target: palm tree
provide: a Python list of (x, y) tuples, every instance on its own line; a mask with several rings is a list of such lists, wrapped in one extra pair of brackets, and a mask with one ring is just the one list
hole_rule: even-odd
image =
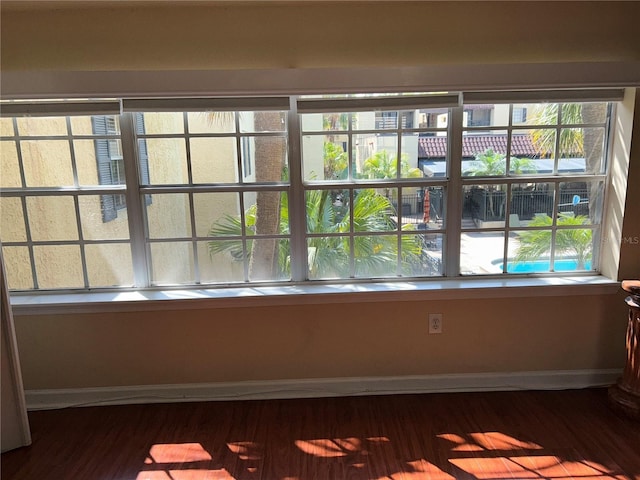
[[(555, 233), (555, 254), (575, 257), (578, 270), (584, 270), (592, 255), (592, 230), (587, 228), (558, 228)], [(549, 254), (551, 250), (552, 229), (543, 230), (528, 230), (520, 233), (519, 237), (520, 243), (516, 255), (516, 262), (523, 262), (537, 260), (544, 256)], [(557, 225), (561, 227), (578, 226), (588, 224), (588, 216), (573, 216), (563, 215), (558, 218)], [(553, 222), (551, 217), (545, 215), (534, 218), (528, 225), (534, 227), (551, 227)]]
[[(312, 278), (348, 277), (350, 273), (350, 254), (351, 250), (348, 236), (329, 236), (333, 234), (346, 234), (351, 231), (349, 208), (341, 209), (332, 202), (329, 190), (309, 190), (306, 197), (307, 229), (310, 234), (330, 234), (319, 236), (310, 236), (308, 241), (309, 261), (309, 273)], [(371, 275), (380, 275), (395, 272), (398, 252), (397, 237), (393, 235), (357, 235), (354, 240), (353, 254), (357, 271), (365, 270)], [(391, 217), (395, 210), (388, 199), (371, 189), (362, 189), (355, 194), (353, 206), (353, 233), (396, 231), (396, 226)], [(242, 230), (240, 216), (226, 215), (213, 224), (209, 232), (209, 236), (240, 237)], [(403, 265), (414, 265), (419, 259), (423, 248), (417, 236), (403, 236), (401, 242), (401, 252)], [(222, 240), (208, 243), (210, 255), (228, 252), (234, 260), (244, 261), (244, 253), (241, 243), (237, 240)], [(289, 274), (290, 266), (288, 239), (277, 239), (278, 252), (277, 259), (278, 275)], [(285, 234), (289, 231), (287, 197), (283, 195), (280, 203), (281, 211), (278, 233)], [(251, 205), (244, 214), (248, 234), (253, 237), (257, 218), (257, 205)], [(256, 242), (250, 241), (249, 256), (254, 255)], [(411, 230), (414, 226), (404, 226), (403, 231)]]
[[(469, 170), (463, 172), (463, 176), (501, 176), (506, 174), (506, 155), (501, 153), (496, 152), (492, 149), (487, 149), (483, 152), (476, 154), (475, 159), (472, 163)], [(510, 157), (510, 173), (516, 174), (535, 173), (536, 169), (532, 161), (527, 158)]]
[(330, 142), (324, 142), (323, 146), (324, 162), (324, 179), (345, 179), (348, 171), (348, 156), (342, 146), (329, 141)]
[[(256, 182), (277, 182), (282, 180), (284, 170), (285, 144), (279, 137), (263, 136), (255, 136), (255, 174)], [(253, 209), (252, 227), (256, 234), (263, 235), (274, 235), (278, 233), (282, 211), (281, 198), (285, 197), (276, 191), (259, 191), (256, 195), (256, 203)], [(252, 243), (249, 267), (249, 279), (254, 280), (269, 280), (277, 277), (279, 248), (280, 239), (269, 238)], [(255, 132), (282, 131), (282, 124), (285, 120), (285, 114), (280, 112), (262, 111), (255, 111), (254, 116)], [(230, 112), (208, 112), (207, 119), (210, 123), (225, 124), (234, 121), (234, 114)]]
[[(308, 251), (309, 273), (312, 278), (343, 277), (350, 276), (350, 262), (351, 250), (349, 236), (330, 236), (336, 234), (396, 231), (396, 223), (392, 220), (395, 210), (388, 195), (381, 195), (373, 189), (356, 190), (353, 202), (353, 229), (350, 224), (350, 207), (335, 200), (349, 196), (348, 192), (323, 189), (306, 191), (306, 206), (307, 232), (311, 234), (308, 238)], [(370, 276), (385, 275), (396, 270), (398, 250), (398, 244), (396, 235), (355, 235), (353, 253), (356, 271), (367, 271)], [(346, 178), (348, 156), (338, 144), (324, 142), (324, 162), (325, 178)], [(365, 161), (366, 178), (396, 178), (397, 159), (390, 157), (386, 151), (381, 151)], [(213, 224), (209, 232), (210, 236), (238, 237), (242, 231), (240, 218), (228, 215)], [(402, 265), (415, 265), (423, 251), (419, 236), (403, 236), (401, 242)], [(276, 253), (273, 258), (277, 260), (276, 270), (272, 272), (271, 279), (289, 273), (290, 265), (288, 239), (274, 239)], [(236, 260), (244, 260), (241, 243), (235, 240), (209, 242), (210, 255), (227, 252)], [(285, 234), (289, 233), (288, 200), (285, 194), (279, 200), (280, 209), (279, 222), (274, 234)], [(245, 213), (246, 231), (251, 236), (258, 232), (259, 200), (256, 204), (249, 207)], [(404, 176), (423, 176), (419, 169), (410, 169), (407, 160), (402, 160), (401, 165)], [(250, 263), (256, 252), (256, 242), (250, 241)], [(414, 230), (414, 225), (402, 225), (402, 231)]]
[[(257, 136), (255, 140), (255, 149), (256, 155), (255, 168), (256, 182), (276, 182), (281, 181), (284, 169), (285, 145), (279, 137)], [(249, 280), (272, 280), (278, 268), (279, 240), (275, 238), (271, 238), (252, 243), (252, 252), (249, 263)], [(256, 234), (269, 235), (277, 234), (279, 230), (281, 210), (281, 193), (276, 191), (258, 191), (256, 197), (256, 213), (255, 228)], [(276, 112), (256, 112), (254, 119), (257, 131), (279, 131), (284, 120), (284, 114)]]
[[(380, 150), (364, 161), (363, 166), (362, 174), (364, 178), (373, 179), (397, 179), (397, 157), (390, 157), (388, 150)], [(404, 178), (421, 178), (423, 175), (420, 169), (410, 167), (405, 155), (400, 158), (401, 176)]]
[[(564, 103), (559, 109), (559, 104), (549, 103), (534, 110), (528, 121), (531, 125), (556, 125), (560, 122), (564, 125), (601, 124), (606, 116), (607, 110), (607, 104), (603, 102), (593, 103)], [(604, 129), (598, 128), (573, 128), (560, 128), (559, 152), (578, 157), (582, 156), (585, 160), (585, 173), (590, 174), (600, 173), (602, 169)], [(555, 129), (535, 129), (530, 132), (533, 143), (539, 152), (555, 152)], [(589, 216), (594, 224), (599, 220), (601, 214), (602, 202), (597, 201), (599, 190), (598, 182), (594, 182), (590, 191)], [(560, 110), (562, 118), (557, 118)]]

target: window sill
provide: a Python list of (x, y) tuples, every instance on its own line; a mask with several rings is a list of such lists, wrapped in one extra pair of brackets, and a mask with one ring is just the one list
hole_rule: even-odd
[(600, 275), (589, 276), (450, 279), (439, 281), (391, 282), (309, 285), (297, 285), (231, 288), (151, 290), (116, 292), (91, 292), (48, 294), (14, 294), (11, 298), (14, 315), (40, 315), (49, 314), (117, 312), (252, 307), (320, 304), (452, 300), (499, 298), (613, 294), (620, 292), (620, 283)]

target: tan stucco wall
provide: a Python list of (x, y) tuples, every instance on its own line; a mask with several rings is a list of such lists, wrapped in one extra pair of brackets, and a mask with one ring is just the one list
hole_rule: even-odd
[[(27, 186), (70, 186), (74, 184), (69, 141), (65, 138), (50, 140), (23, 140), (20, 145)], [(27, 206), (32, 239), (72, 241), (79, 239), (74, 204), (72, 196), (57, 197), (27, 197)], [(190, 149), (194, 183), (235, 182), (235, 138), (191, 138)], [(39, 288), (83, 287), (80, 247), (76, 246), (41, 247), (33, 249)], [(129, 245), (87, 245), (85, 252), (90, 286), (130, 285), (134, 281)], [(148, 229), (152, 239), (192, 236), (189, 200), (187, 194), (155, 194), (147, 208)], [(151, 184), (188, 184), (185, 138), (146, 139)], [(161, 283), (194, 282), (194, 259), (190, 242), (156, 244), (151, 247), (153, 280)], [(78, 196), (84, 239), (95, 240), (129, 238), (127, 211), (119, 209), (117, 218), (103, 223), (99, 196)], [(237, 194), (200, 194), (194, 196), (196, 234), (206, 236), (212, 223), (226, 214), (239, 214)], [(10, 247), (4, 254), (10, 289), (34, 288), (27, 247)], [(233, 263), (228, 255), (218, 255), (214, 261), (208, 261), (207, 243), (198, 246), (203, 280), (242, 280), (242, 266)], [(4, 241), (26, 241), (22, 207), (18, 199), (2, 198), (0, 211), (2, 228), (1, 237)], [(86, 139), (73, 141), (79, 185), (99, 185), (94, 140)], [(67, 130), (65, 117), (34, 118), (17, 118), (18, 133), (24, 136), (66, 136)], [(167, 114), (144, 113), (145, 133), (150, 134), (184, 134), (183, 113)], [(2, 159), (0, 185), (4, 187), (21, 187), (15, 141), (3, 141), (1, 145)], [(208, 121), (205, 114), (191, 113), (189, 117), (191, 132), (212, 133), (233, 131), (234, 126), (214, 124)], [(90, 117), (71, 117), (72, 134), (93, 135)], [(14, 135), (11, 119), (1, 119), (2, 136)]]
[[(27, 187), (74, 186), (70, 147), (65, 117), (26, 117), (17, 119), (18, 134), (24, 136), (52, 136), (61, 138), (42, 140), (23, 139), (20, 146)], [(79, 237), (73, 196), (67, 195), (53, 198), (31, 196), (26, 198), (31, 238), (35, 241), (55, 240), (76, 241)], [(38, 275), (38, 288), (84, 287), (79, 245), (59, 246), (38, 246), (34, 248), (34, 261)], [(107, 286), (117, 284), (131, 284), (133, 278), (130, 249), (127, 245), (94, 245), (85, 247), (90, 286)], [(126, 211), (120, 210), (117, 219), (103, 223), (99, 196), (79, 196), (79, 205), (84, 239), (125, 239), (129, 237)], [(5, 261), (10, 288), (20, 289), (34, 288), (27, 247), (5, 247)], [(5, 241), (26, 241), (23, 210), (20, 201), (14, 198), (2, 198), (0, 202), (1, 238)], [(94, 140), (74, 140), (73, 144), (79, 185), (84, 186), (98, 185)], [(2, 159), (0, 187), (21, 187), (18, 159), (15, 141), (2, 141)], [(71, 130), (74, 135), (93, 135), (90, 117), (72, 117)], [(2, 134), (8, 136), (15, 134), (11, 119), (2, 119)]]

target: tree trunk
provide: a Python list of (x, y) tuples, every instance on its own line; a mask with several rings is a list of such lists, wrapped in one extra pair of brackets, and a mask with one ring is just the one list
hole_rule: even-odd
[[(257, 193), (256, 208), (256, 220), (255, 227), (256, 238), (253, 242), (249, 266), (249, 280), (269, 280), (276, 279), (279, 271), (278, 252), (279, 238), (259, 239), (259, 235), (275, 235), (279, 234), (280, 214), (280, 202), (281, 192), (277, 191), (271, 192), (262, 191)], [(278, 182), (282, 180), (286, 144), (281, 137), (259, 136), (255, 138), (255, 166), (256, 182)], [(282, 131), (283, 114), (276, 112), (256, 112), (254, 118), (256, 131)]]

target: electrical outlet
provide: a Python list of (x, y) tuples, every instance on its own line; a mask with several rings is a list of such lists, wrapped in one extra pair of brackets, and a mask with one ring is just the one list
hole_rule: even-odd
[(438, 334), (442, 333), (443, 314), (439, 313), (430, 313), (429, 316), (429, 334)]

